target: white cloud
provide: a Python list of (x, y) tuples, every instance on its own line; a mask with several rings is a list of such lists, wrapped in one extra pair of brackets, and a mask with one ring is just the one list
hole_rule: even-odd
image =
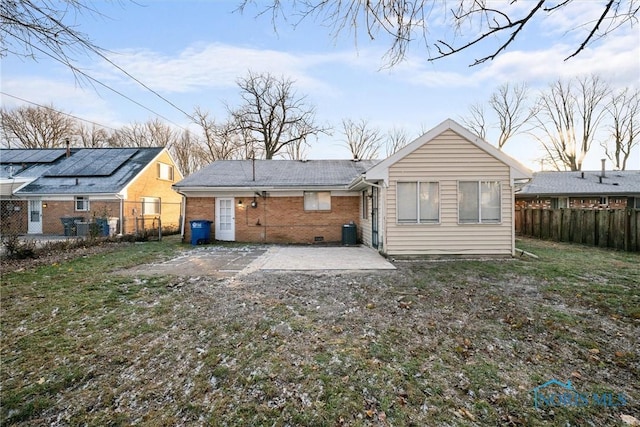
[(3, 78), (2, 91), (10, 95), (18, 96), (21, 100), (7, 95), (2, 97), (2, 105), (7, 108), (14, 108), (22, 106), (32, 106), (36, 104), (44, 106), (51, 106), (60, 111), (108, 126), (112, 126), (117, 120), (112, 107), (89, 86), (81, 86), (58, 80), (32, 77)]
[[(342, 53), (316, 54), (298, 54), (266, 49), (263, 50), (217, 43), (191, 46), (182, 51), (178, 56), (172, 57), (149, 50), (132, 50), (122, 51), (110, 57), (114, 62), (153, 89), (165, 93), (183, 93), (200, 91), (204, 89), (221, 89), (235, 87), (237, 78), (246, 74), (249, 70), (260, 73), (266, 72), (291, 78), (296, 81), (296, 87), (306, 92), (311, 91), (324, 93), (333, 90), (327, 83), (313, 76), (313, 68), (321, 66), (325, 66), (337, 63), (348, 63), (353, 55)], [(129, 84), (135, 84), (121, 73), (106, 63), (100, 70), (103, 78), (115, 79), (125, 81)]]

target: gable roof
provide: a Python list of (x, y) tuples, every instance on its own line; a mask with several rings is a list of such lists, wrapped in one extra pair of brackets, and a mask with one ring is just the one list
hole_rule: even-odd
[(454, 132), (460, 136), (511, 168), (511, 178), (516, 179), (530, 178), (532, 174), (530, 170), (506, 154), (487, 142), (483, 140), (450, 118), (438, 125), (370, 169), (366, 174), (366, 180), (388, 180), (388, 171), (391, 166), (425, 144), (429, 142), (444, 132), (450, 130)]
[(249, 188), (251, 189), (268, 188), (272, 189), (277, 188), (285, 189), (292, 188), (325, 188), (329, 187), (346, 188), (352, 180), (377, 162), (376, 160), (308, 160), (304, 161), (294, 160), (255, 160), (255, 177), (253, 160), (218, 160), (173, 185), (176, 190)]
[(142, 148), (90, 148), (74, 149), (69, 157), (63, 157), (49, 165), (42, 171), (37, 178), (15, 192), (16, 195), (25, 196), (66, 195), (115, 194), (119, 192), (163, 151), (162, 147)]
[(605, 171), (605, 177), (600, 179), (602, 171), (547, 171), (535, 173), (531, 181), (522, 187), (516, 194), (516, 198), (528, 196), (566, 196), (607, 195), (640, 195), (640, 171)]

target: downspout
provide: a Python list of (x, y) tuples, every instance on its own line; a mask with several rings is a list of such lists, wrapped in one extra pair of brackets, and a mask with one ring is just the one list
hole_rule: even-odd
[(180, 191), (175, 189), (173, 190), (175, 191), (182, 196), (181, 207), (181, 241), (184, 242), (184, 238), (186, 222), (186, 195)]
[(121, 236), (124, 235), (124, 197), (119, 194), (115, 194), (116, 198), (120, 199), (119, 208), (119, 215), (120, 231), (119, 235)]
[(181, 208), (181, 214), (182, 218), (181, 225), (181, 241), (185, 242), (184, 241), (185, 230), (186, 222), (186, 197), (184, 194), (180, 193), (182, 197)]

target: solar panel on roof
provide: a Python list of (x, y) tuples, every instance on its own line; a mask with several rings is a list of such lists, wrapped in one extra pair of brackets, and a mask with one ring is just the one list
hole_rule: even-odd
[(135, 154), (137, 153), (138, 149), (127, 148), (123, 149), (84, 149), (70, 157), (48, 171), (44, 176), (51, 177), (92, 176), (107, 176), (111, 175)]
[(24, 164), (39, 163), (51, 163), (57, 160), (66, 154), (66, 149), (12, 149), (10, 150), (2, 150), (0, 153), (0, 162), (3, 164), (19, 164), (26, 163)]

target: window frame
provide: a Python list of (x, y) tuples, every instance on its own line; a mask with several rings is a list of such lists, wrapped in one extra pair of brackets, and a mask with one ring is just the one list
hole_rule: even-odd
[[(303, 210), (306, 212), (330, 212), (332, 207), (332, 202), (331, 191), (303, 191)], [(321, 203), (320, 196), (321, 194), (328, 195), (328, 208), (325, 209), (321, 208)], [(318, 208), (308, 207), (308, 199), (311, 195), (315, 195), (315, 203)], [(323, 201), (326, 202), (326, 200)]]
[[(502, 224), (502, 215), (503, 211), (502, 200), (502, 182), (499, 180), (460, 180), (457, 182), (458, 196), (458, 224), (464, 225), (483, 224), (492, 224), (490, 225)], [(463, 220), (461, 217), (461, 198), (463, 194), (461, 188), (462, 183), (468, 184), (471, 183), (475, 183), (477, 192), (477, 220)], [(486, 192), (483, 193), (483, 184), (497, 184), (498, 194), (497, 193), (498, 207), (498, 219), (483, 219), (483, 196)]]
[[(161, 198), (157, 197), (141, 197), (141, 216), (149, 216), (153, 215), (157, 216), (161, 215)], [(155, 208), (153, 212), (146, 212), (145, 207), (152, 203), (153, 203)]]
[[(90, 210), (90, 200), (88, 196), (75, 196), (74, 199), (74, 211), (79, 212), (89, 212)], [(78, 209), (79, 203), (82, 203), (82, 207)]]
[[(169, 181), (173, 182), (175, 174), (174, 170), (174, 166), (170, 164), (161, 162), (158, 162), (157, 176), (159, 180)], [(166, 176), (163, 176), (163, 171), (167, 171)]]
[[(396, 181), (396, 224), (401, 225), (426, 225), (441, 224), (440, 181), (423, 181), (418, 180), (414, 181)], [(400, 194), (399, 187), (402, 184), (415, 184), (416, 188), (415, 189), (415, 220), (411, 219), (407, 220), (401, 220), (399, 217), (401, 198), (397, 196)], [(422, 204), (421, 201), (421, 188), (423, 184), (435, 184), (435, 189), (437, 209), (437, 217), (434, 219), (423, 219), (421, 209)]]
[(368, 190), (366, 190), (366, 189), (362, 191), (361, 196), (362, 197), (361, 206), (362, 211), (361, 214), (361, 218), (367, 220), (369, 217), (369, 200), (368, 202), (369, 197)]

